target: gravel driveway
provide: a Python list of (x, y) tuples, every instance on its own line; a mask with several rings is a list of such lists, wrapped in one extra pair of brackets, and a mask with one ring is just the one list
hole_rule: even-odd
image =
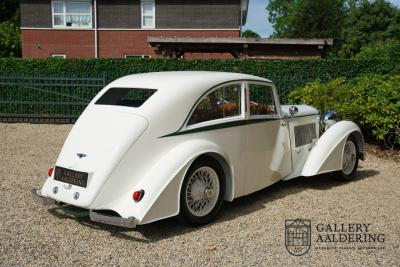
[[(360, 163), (358, 176), (353, 182), (341, 183), (326, 175), (309, 178), (301, 178), (276, 184), (249, 196), (225, 204), (220, 217), (212, 224), (198, 228), (184, 227), (177, 219), (170, 219), (142, 226), (132, 230), (102, 225), (83, 219), (78, 220), (64, 215), (55, 209), (48, 210), (33, 202), (30, 195), (30, 188), (40, 186), (44, 183), (48, 167), (53, 165), (71, 126), (67, 125), (0, 124), (0, 265), (5, 266), (63, 265), (67, 266), (76, 265), (92, 266), (113, 265), (131, 266), (136, 265), (224, 265), (269, 265), (273, 266), (292, 265), (324, 265), (358, 266), (367, 265), (400, 266), (400, 167), (398, 163), (368, 155), (367, 160)], [(369, 224), (368, 234), (381, 234), (385, 242), (355, 243), (316, 243), (318, 233), (316, 225), (335, 225)], [(311, 220), (311, 248), (304, 256), (293, 256), (285, 249), (285, 220), (302, 218)]]

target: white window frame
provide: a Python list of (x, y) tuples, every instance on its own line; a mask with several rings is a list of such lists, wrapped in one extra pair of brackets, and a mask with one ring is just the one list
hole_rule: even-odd
[[(141, 28), (146, 29), (154, 29), (155, 27), (155, 1), (153, 0), (141, 0)], [(152, 16), (153, 20), (153, 25), (151, 26), (145, 26), (144, 23), (144, 4), (149, 4), (149, 3), (153, 5), (153, 12)]]
[(53, 58), (66, 59), (66, 55), (64, 54), (51, 54), (52, 59)]
[[(245, 97), (245, 82), (239, 81), (234, 81), (232, 82), (228, 82), (218, 86), (208, 91), (199, 99), (197, 101), (193, 107), (182, 128), (185, 130), (188, 130), (213, 125), (219, 124), (227, 122), (237, 121), (244, 120), (246, 112), (245, 103), (246, 98)], [(209, 94), (224, 87), (232, 86), (230, 85), (240, 85), (240, 104), (241, 108), (240, 110), (240, 114), (234, 116), (216, 119), (192, 124), (188, 124), (193, 114), (196, 110), (201, 100)]]
[[(246, 102), (246, 106), (247, 110), (246, 111), (247, 115), (247, 119), (257, 119), (274, 118), (276, 119), (284, 117), (282, 115), (282, 113), (279, 98), (276, 89), (275, 85), (272, 83), (263, 82), (255, 81), (248, 81), (246, 84), (246, 95), (247, 97)], [(266, 115), (268, 114), (258, 115), (251, 115), (250, 110), (250, 85), (258, 85), (268, 87), (270, 88), (273, 96), (274, 103), (274, 107), (276, 110), (276, 114), (271, 115), (273, 114)]]
[[(55, 28), (77, 29), (89, 29), (93, 27), (93, 10), (92, 1), (90, 0), (52, 0), (51, 4), (52, 16), (52, 27)], [(67, 16), (66, 9), (66, 3), (89, 3), (90, 5), (90, 25), (86, 26), (67, 26), (66, 17)], [(54, 10), (54, 3), (57, 2), (62, 2), (63, 4), (63, 13), (55, 13)], [(54, 20), (55, 15), (62, 15), (64, 18), (64, 25), (55, 25)], [(68, 13), (68, 15), (84, 15), (86, 14), (78, 13)]]

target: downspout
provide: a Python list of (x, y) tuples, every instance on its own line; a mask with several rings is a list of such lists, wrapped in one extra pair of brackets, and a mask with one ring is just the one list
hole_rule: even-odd
[(240, 36), (239, 37), (243, 36), (242, 35), (242, 31), (243, 15), (243, 10), (242, 6), (243, 8), (242, 1), (244, 0), (241, 0), (240, 3), (240, 24), (239, 28), (240, 32)]
[(95, 41), (95, 45), (94, 43), (95, 51), (95, 57), (97, 60), (98, 56), (98, 36), (97, 19), (97, 2), (98, 1), (94, 0), (94, 25)]

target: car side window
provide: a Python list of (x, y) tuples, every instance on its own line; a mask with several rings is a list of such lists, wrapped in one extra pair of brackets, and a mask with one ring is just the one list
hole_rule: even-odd
[(232, 85), (228, 85), (217, 89), (209, 93), (202, 97), (196, 108), (192, 114), (188, 122), (188, 125), (218, 119), (230, 117), (237, 116), (241, 114), (241, 84), (234, 84)]
[(250, 115), (254, 116), (259, 115), (277, 115), (274, 100), (272, 87), (267, 85), (249, 84), (249, 97)]

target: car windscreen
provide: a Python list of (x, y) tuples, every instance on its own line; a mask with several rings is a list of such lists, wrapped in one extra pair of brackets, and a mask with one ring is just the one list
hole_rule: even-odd
[(153, 89), (131, 88), (111, 88), (103, 94), (96, 102), (95, 104), (102, 105), (112, 105), (132, 107), (136, 108), (139, 107), (145, 103), (157, 90)]

